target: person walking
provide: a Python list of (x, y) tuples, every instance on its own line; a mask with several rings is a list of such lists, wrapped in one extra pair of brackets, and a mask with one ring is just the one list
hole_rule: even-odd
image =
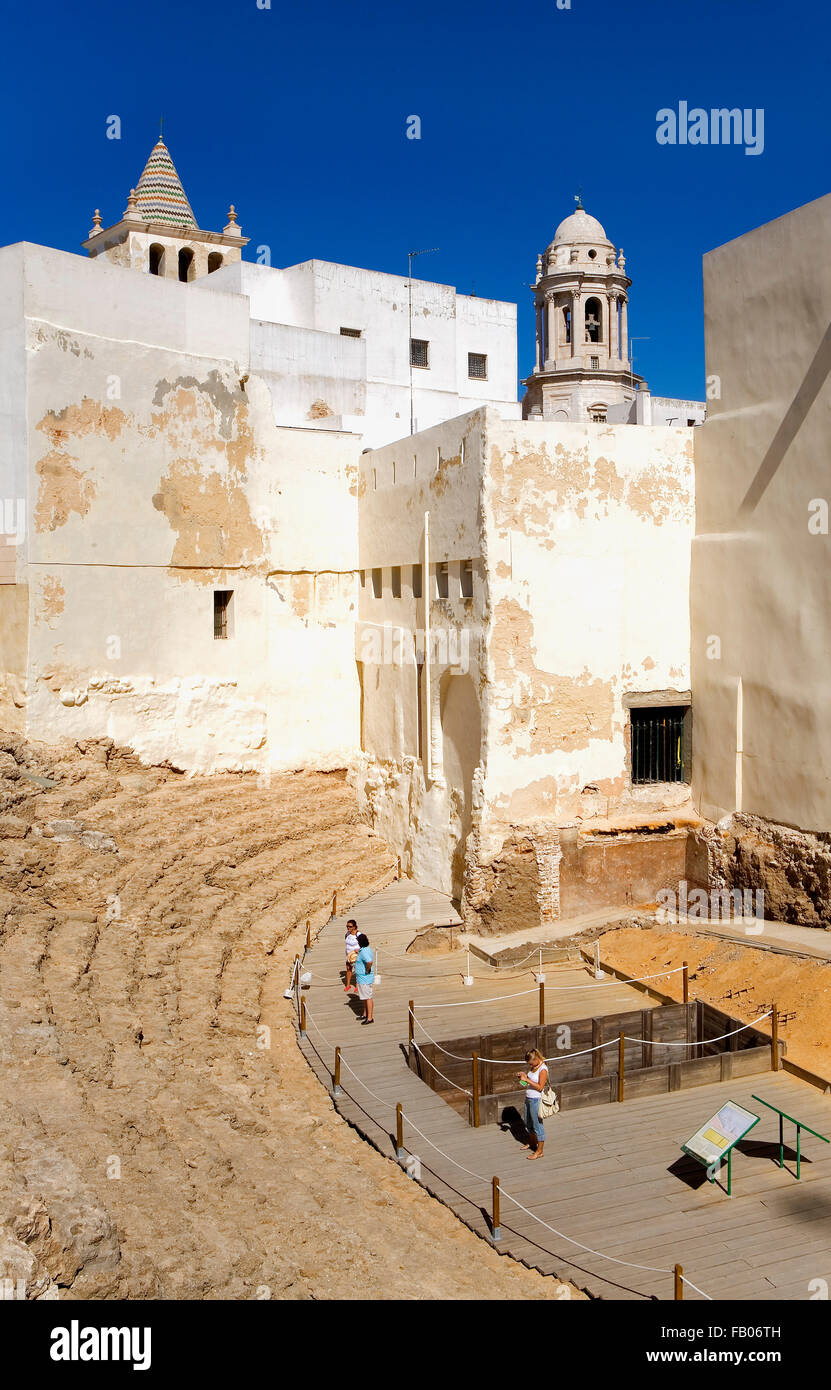
[(375, 954), (370, 945), (368, 937), (363, 933), (359, 933), (357, 939), (359, 949), (357, 958), (354, 967), (358, 998), (364, 1003), (364, 1016), (360, 1022), (365, 1025), (374, 1023), (373, 1012), (374, 1008), (373, 989), (375, 978)]
[(532, 1150), (527, 1156), (530, 1161), (541, 1158), (544, 1153), (545, 1130), (539, 1116), (540, 1097), (548, 1084), (548, 1069), (543, 1056), (536, 1048), (525, 1054), (528, 1071), (519, 1073), (520, 1081), (527, 1085), (525, 1104), (525, 1125), (529, 1141), (521, 1147)]
[(354, 965), (359, 949), (357, 929), (357, 922), (351, 918), (346, 925), (345, 948), (345, 993), (356, 992), (354, 976)]

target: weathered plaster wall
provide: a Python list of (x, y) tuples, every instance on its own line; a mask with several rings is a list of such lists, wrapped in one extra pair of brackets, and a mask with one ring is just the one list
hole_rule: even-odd
[[(36, 249), (24, 266), (26, 318), (29, 545), (29, 655), (26, 716), (28, 731), (38, 737), (108, 735), (133, 746), (143, 757), (193, 769), (344, 766), (357, 741), (358, 689), (352, 656), (357, 519), (355, 437), (275, 428), (268, 385), (248, 370), (248, 310), (241, 296), (193, 296), (191, 288)], [(213, 589), (233, 590), (229, 640), (214, 640)], [(311, 575), (314, 603), (305, 607), (297, 595)]]
[(697, 511), (692, 570), (692, 652), (696, 729), (695, 790), (703, 814), (715, 819), (738, 810), (807, 830), (831, 829), (831, 748), (827, 707), (831, 673), (831, 538), (828, 533), (828, 442), (831, 431), (831, 260), (831, 196), (826, 196), (709, 253), (704, 259), (704, 295), (708, 377), (720, 393), (709, 402), (707, 423), (695, 432)]
[[(400, 642), (392, 630), (383, 660), (363, 663), (363, 763), (358, 773), (367, 812), (425, 880), (465, 896), (465, 907), (475, 914), (494, 901), (521, 905), (529, 891), (544, 920), (560, 916), (560, 829), (630, 815), (633, 831), (657, 813), (689, 811), (688, 786), (631, 787), (628, 769), (626, 697), (651, 692), (689, 697), (689, 553), (693, 506), (691, 442), (688, 430), (504, 422), (495, 410), (483, 410), (362, 458), (359, 520), (362, 591), (358, 654), (378, 623), (407, 632), (424, 627), (426, 606), (411, 597), (411, 569), (424, 555), (424, 512), (429, 512), (431, 623), (468, 631), (467, 669), (450, 680), (441, 662), (430, 662), (430, 691), (411, 668), (394, 664)], [(652, 852), (656, 874), (671, 876), (684, 858), (683, 836), (671, 854)], [(437, 603), (435, 565), (447, 561), (451, 598)], [(462, 563), (472, 560), (474, 598), (459, 598)], [(595, 863), (589, 852), (572, 855), (568, 866)], [(422, 701), (423, 755), (418, 757), (419, 689)], [(401, 598), (392, 596), (394, 567), (401, 567)], [(636, 870), (631, 883), (649, 881), (648, 869)]]
[(635, 692), (689, 692), (689, 556), (693, 501), (692, 441), (687, 429), (539, 422), (507, 423), (488, 416), (488, 466), (484, 502), (491, 621), (488, 635), (487, 800), (483, 826), (483, 851), (500, 840), (506, 826), (543, 817), (563, 826), (589, 816), (661, 809), (687, 800), (687, 787), (632, 788), (628, 783), (625, 696)]

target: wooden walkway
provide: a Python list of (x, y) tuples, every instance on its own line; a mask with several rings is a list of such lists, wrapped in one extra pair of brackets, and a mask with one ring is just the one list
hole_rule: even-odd
[[(379, 952), (380, 982), (375, 989), (375, 1025), (365, 1028), (341, 981), (345, 917), (331, 920), (304, 959), (313, 981), (304, 992), (308, 1031), (299, 1044), (316, 1075), (330, 1091), (334, 1046), (342, 1047), (341, 1095), (334, 1102), (341, 1115), (387, 1156), (395, 1157), (395, 1105), (404, 1108), (404, 1166), (476, 1233), (490, 1241), (491, 1178), (497, 1174), (502, 1185), (501, 1241), (493, 1248), (543, 1272), (570, 1280), (594, 1296), (620, 1299), (673, 1298), (673, 1265), (681, 1263), (686, 1277), (713, 1299), (811, 1299), (810, 1280), (831, 1281), (831, 1146), (803, 1134), (802, 1181), (778, 1168), (778, 1117), (751, 1099), (754, 1091), (825, 1135), (831, 1135), (831, 1099), (804, 1082), (780, 1072), (653, 1097), (568, 1111), (547, 1122), (546, 1156), (530, 1165), (514, 1136), (495, 1125), (474, 1129), (406, 1065), (408, 999), (416, 1000), (416, 1013), (436, 1039), (536, 1022), (537, 996), (532, 966), (497, 971), (472, 957), (473, 987), (463, 987), (464, 954), (414, 959), (404, 951), (421, 924), (455, 920), (447, 899), (403, 879), (350, 910)], [(707, 1181), (702, 1168), (682, 1155), (680, 1145), (730, 1097), (762, 1117), (733, 1159), (733, 1198)], [(643, 992), (621, 982), (597, 983), (586, 968), (548, 965), (545, 1019), (550, 1022), (652, 1006)], [(794, 1126), (785, 1126), (786, 1160), (796, 1152)], [(615, 1263), (571, 1244), (567, 1238), (622, 1263)], [(420, 921), (407, 917), (419, 899)], [(700, 1297), (687, 1285), (684, 1298)]]

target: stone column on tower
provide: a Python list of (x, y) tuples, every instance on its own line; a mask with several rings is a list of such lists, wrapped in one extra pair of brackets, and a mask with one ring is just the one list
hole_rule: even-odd
[(558, 338), (558, 325), (557, 318), (559, 311), (557, 296), (549, 291), (546, 302), (546, 329), (547, 333), (546, 364), (554, 362), (557, 354)]
[(629, 358), (629, 351), (627, 301), (627, 297), (623, 294), (622, 298), (621, 321), (621, 356), (623, 360), (628, 362)]
[(536, 358), (535, 371), (539, 372), (542, 366), (544, 359), (544, 345), (543, 341), (544, 321), (544, 305), (537, 301), (536, 308)]
[(572, 303), (572, 358), (579, 358), (583, 356), (585, 345), (585, 333), (584, 306), (582, 291), (578, 289), (573, 292)]
[(617, 310), (617, 295), (614, 291), (609, 294), (608, 301), (608, 350), (610, 362), (614, 362), (619, 357)]

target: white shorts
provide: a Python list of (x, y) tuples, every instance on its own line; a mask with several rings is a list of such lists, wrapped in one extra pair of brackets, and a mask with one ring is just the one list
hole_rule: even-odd
[(358, 982), (357, 985), (358, 998), (362, 1000), (370, 1000), (373, 996), (373, 985)]

